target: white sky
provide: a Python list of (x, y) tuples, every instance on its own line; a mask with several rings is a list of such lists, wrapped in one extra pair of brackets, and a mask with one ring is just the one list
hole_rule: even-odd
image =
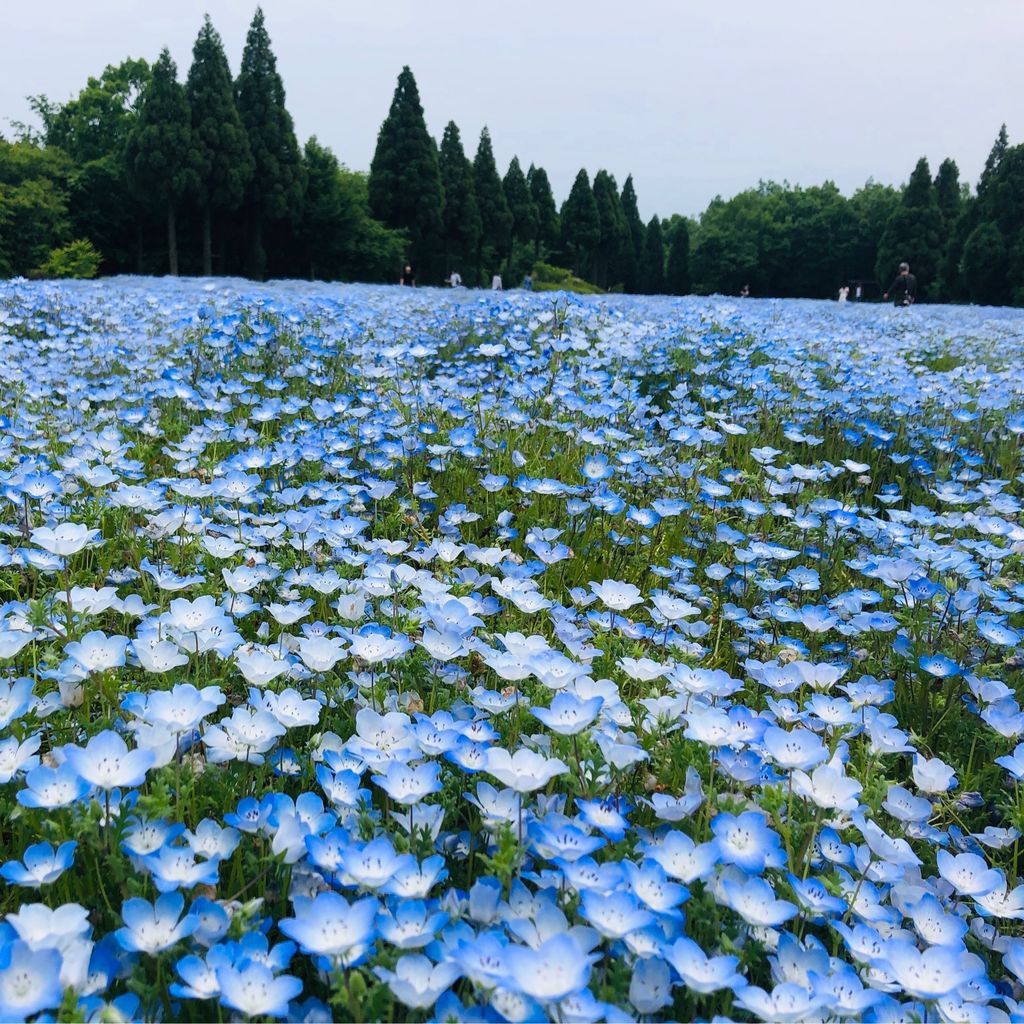
[[(366, 169), (401, 66), (408, 63), (416, 76), (430, 129), (438, 139), (449, 118), (457, 122), (471, 158), (482, 125), (489, 125), (501, 173), (513, 155), (546, 167), (560, 203), (579, 168), (608, 168), (621, 184), (632, 171), (643, 214), (698, 213), (716, 193), (728, 196), (765, 178), (813, 185), (830, 177), (847, 193), (868, 179), (901, 183), (922, 154), (936, 167), (947, 154), (958, 161), (962, 178), (974, 184), (1001, 122), (1007, 121), (1011, 144), (1024, 139), (1024, 2), (1017, 0), (871, 0), (843, 5), (827, 0), (587, 0), (513, 0), (507, 3), (337, 0), (263, 0), (264, 11), (300, 141), (314, 133), (352, 168)], [(167, 44), (184, 79), (203, 14), (209, 10), (235, 73), (255, 3), (248, 0), (41, 0), (31, 4), (5, 0), (0, 6), (0, 132), (9, 120), (29, 119), (25, 96), (41, 92), (60, 102), (77, 92), (89, 76), (129, 55), (154, 59)]]

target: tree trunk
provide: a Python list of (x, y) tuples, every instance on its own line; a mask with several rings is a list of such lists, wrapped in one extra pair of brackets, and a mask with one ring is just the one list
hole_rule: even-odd
[(173, 201), (169, 200), (167, 207), (167, 232), (169, 272), (171, 276), (178, 276), (179, 271), (178, 264), (178, 256), (176, 232), (176, 216)]
[(203, 252), (202, 256), (203, 262), (203, 275), (207, 277), (212, 276), (212, 241), (211, 212), (209, 206), (206, 206), (203, 211)]

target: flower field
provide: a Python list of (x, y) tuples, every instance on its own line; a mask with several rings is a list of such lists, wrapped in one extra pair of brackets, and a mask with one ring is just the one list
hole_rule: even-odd
[(131, 278), (93, 283), (0, 282), (0, 1019), (610, 1021), (641, 1020), (1018, 1020), (1024, 970), (1022, 639), (1024, 635), (1024, 313), (998, 309), (524, 294)]

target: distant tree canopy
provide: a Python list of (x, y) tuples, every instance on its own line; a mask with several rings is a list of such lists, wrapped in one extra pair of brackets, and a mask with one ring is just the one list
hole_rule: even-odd
[(1024, 305), (1024, 146), (1012, 146), (1004, 124), (998, 132), (975, 190), (962, 182), (956, 162), (946, 158), (933, 173), (923, 157), (900, 188), (869, 181), (847, 197), (831, 182), (804, 187), (765, 181), (728, 199), (716, 197), (696, 220), (678, 215), (642, 219), (635, 179), (627, 174), (621, 189), (610, 170), (581, 168), (559, 208), (545, 168), (514, 155), (502, 174), (486, 127), (470, 159), (457, 124), (448, 121), (439, 145), (429, 132), (413, 72), (402, 68), (368, 173), (349, 170), (315, 136), (299, 146), (262, 10), (257, 8), (249, 29), (237, 78), (233, 78), (220, 38), (208, 16), (199, 30), (185, 82), (166, 48), (152, 64), (136, 57), (108, 67), (63, 105), (39, 95), (28, 100), (41, 125), (38, 131), (19, 125), (16, 141), (0, 140), (0, 275), (103, 272), (212, 273), (394, 282), (404, 262), (412, 262), (419, 284), (438, 284), (455, 270), (468, 285), (486, 285), (496, 272), (511, 286), (538, 265), (606, 291), (738, 294), (746, 285), (752, 295), (833, 297), (840, 285), (862, 283), (866, 298), (878, 298), (906, 260), (918, 278), (918, 299)]

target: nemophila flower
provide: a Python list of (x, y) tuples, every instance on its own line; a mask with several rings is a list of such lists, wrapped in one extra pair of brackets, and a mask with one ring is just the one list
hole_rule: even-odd
[(29, 771), (25, 779), (25, 787), (17, 792), (17, 801), (24, 806), (31, 808), (53, 808), (66, 806), (76, 801), (85, 795), (91, 787), (91, 783), (78, 772), (71, 764), (64, 763), (55, 768), (44, 765), (39, 765)]
[(657, 843), (648, 845), (645, 851), (646, 855), (661, 865), (669, 875), (689, 885), (699, 879), (706, 879), (722, 859), (719, 840), (697, 844), (685, 833), (677, 831), (670, 831)]
[(124, 926), (116, 930), (114, 935), (119, 945), (127, 951), (154, 954), (171, 947), (191, 934), (196, 926), (196, 919), (190, 915), (182, 916), (184, 897), (179, 892), (168, 892), (158, 898), (154, 903), (135, 897), (125, 901), (121, 908)]
[(100, 672), (123, 666), (126, 661), (126, 650), (130, 639), (123, 636), (108, 636), (101, 631), (97, 630), (85, 634), (80, 641), (73, 641), (65, 644), (64, 653), (88, 673)]
[(926, 1000), (934, 1000), (953, 992), (984, 973), (984, 965), (980, 958), (955, 947), (931, 946), (922, 952), (910, 942), (894, 940), (885, 944), (882, 955), (877, 962), (878, 968), (895, 981), (903, 991), (914, 997)]
[(361, 846), (352, 844), (343, 852), (342, 859), (343, 869), (355, 884), (365, 889), (375, 890), (386, 884), (400, 870), (416, 862), (411, 854), (398, 854), (389, 838), (382, 835)]
[(711, 822), (712, 831), (716, 837), (718, 857), (725, 863), (734, 864), (748, 873), (761, 873), (769, 863), (775, 863), (781, 852), (781, 836), (768, 827), (766, 815), (756, 811), (748, 811), (736, 816), (722, 811)]
[(35, 528), (31, 534), (31, 541), (51, 554), (63, 558), (77, 553), (96, 542), (100, 536), (100, 531), (81, 524), (66, 522), (53, 528), (41, 527)]
[(298, 944), (301, 950), (307, 954), (335, 959), (343, 957), (355, 948), (368, 943), (374, 935), (379, 903), (374, 897), (366, 897), (351, 903), (335, 892), (322, 892), (313, 899), (296, 898), (293, 902), (295, 916), (282, 918), (278, 923), (279, 929)]
[(409, 639), (401, 634), (393, 635), (388, 627), (369, 623), (352, 636), (349, 651), (352, 657), (357, 658), (371, 666), (375, 666), (383, 662), (391, 661), (407, 653), (413, 646)]
[(64, 985), (61, 980), (62, 956), (56, 949), (35, 950), (23, 941), (9, 941), (0, 946), (0, 1019), (15, 1021), (25, 1020), (41, 1011), (58, 1007), (63, 999)]
[(949, 658), (940, 654), (922, 655), (919, 659), (919, 666), (924, 672), (941, 679), (949, 678), (961, 674), (961, 667)]
[(741, 883), (726, 877), (721, 880), (722, 891), (729, 906), (744, 918), (747, 923), (759, 927), (777, 927), (797, 914), (797, 907), (785, 900), (777, 899), (770, 885), (760, 877), (753, 877)]
[(413, 768), (398, 761), (393, 761), (387, 764), (384, 774), (372, 776), (373, 782), (387, 792), (390, 797), (400, 804), (405, 805), (416, 804), (426, 796), (441, 790), (442, 786), (439, 776), (439, 765), (435, 762), (428, 762)]
[(613, 611), (624, 611), (644, 601), (639, 589), (632, 584), (610, 580), (606, 580), (600, 584), (592, 582), (589, 584), (592, 591), (603, 604)]
[(665, 871), (658, 862), (652, 859), (646, 859), (638, 865), (629, 860), (622, 862), (626, 879), (634, 894), (650, 909), (659, 914), (669, 914), (689, 898), (689, 891), (683, 886), (670, 881)]
[(12, 736), (5, 740), (0, 741), (0, 785), (5, 785), (21, 772), (29, 772), (39, 765), (39, 758), (37, 754), (41, 741), (41, 734), (33, 733), (20, 743), (16, 737)]
[(33, 888), (37, 888), (54, 882), (72, 865), (77, 841), (65, 841), (56, 850), (48, 843), (39, 843), (28, 846), (25, 850), (21, 862), (10, 860), (0, 866), (0, 874), (9, 884)]
[(440, 997), (459, 977), (461, 972), (457, 964), (450, 962), (435, 964), (424, 955), (412, 954), (398, 958), (393, 972), (381, 967), (374, 968), (375, 975), (387, 985), (393, 995), (404, 1005), (414, 1009), (426, 1009), (433, 1005)]
[(755, 1016), (767, 1021), (785, 1022), (815, 1019), (829, 1005), (828, 998), (794, 982), (786, 982), (776, 986), (770, 993), (756, 986), (744, 986), (737, 989), (734, 998), (734, 1003)]
[(706, 994), (728, 988), (735, 990), (744, 985), (745, 980), (737, 970), (739, 959), (733, 955), (710, 956), (692, 939), (684, 937), (675, 940), (672, 945), (664, 949), (663, 954), (684, 985), (696, 992)]
[(426, 947), (448, 920), (448, 915), (443, 911), (432, 910), (424, 900), (410, 900), (401, 902), (379, 913), (377, 920), (377, 929), (381, 938), (400, 949), (416, 949)]
[(907, 909), (907, 915), (912, 921), (915, 929), (927, 944), (962, 948), (964, 937), (968, 929), (968, 922), (958, 915), (947, 911), (932, 893), (925, 893), (919, 900)]
[(558, 692), (553, 698), (549, 708), (533, 707), (530, 712), (552, 731), (562, 735), (576, 735), (590, 726), (597, 718), (604, 700), (599, 696), (583, 700), (569, 692)]
[(289, 1015), (289, 1003), (301, 993), (303, 986), (301, 979), (288, 975), (275, 975), (265, 964), (249, 961), (239, 968), (223, 966), (217, 968), (216, 975), (221, 1003), (250, 1017), (285, 1017)]
[(771, 725), (764, 733), (761, 742), (770, 756), (782, 769), (807, 771), (826, 760), (829, 754), (818, 736), (809, 730), (803, 729), (785, 730)]
[(207, 749), (207, 759), (214, 763), (218, 763), (235, 759), (255, 764), (262, 764), (266, 753), (274, 746), (277, 740), (287, 729), (268, 711), (253, 711), (245, 707), (235, 707), (230, 717), (222, 719), (215, 725), (208, 725), (203, 732), (203, 742)]
[(150, 751), (138, 749), (130, 751), (122, 738), (113, 730), (105, 730), (90, 739), (85, 748), (72, 745), (63, 747), (65, 762), (81, 778), (91, 785), (108, 791), (116, 787), (130, 788), (140, 785), (144, 782), (148, 769), (154, 765), (155, 755)]
[(589, 958), (574, 939), (568, 935), (557, 935), (540, 944), (537, 948), (511, 945), (505, 950), (505, 961), (508, 966), (511, 981), (518, 991), (543, 1004), (549, 1004), (561, 1001), (584, 987), (590, 977), (591, 965)]
[(285, 729), (313, 726), (318, 724), (322, 710), (321, 702), (314, 698), (304, 698), (296, 689), (289, 687), (278, 693), (271, 691), (261, 692), (254, 688), (250, 690), (250, 702), (254, 708), (269, 711)]
[(0, 628), (0, 660), (12, 659), (34, 639), (36, 634), (30, 630)]
[(158, 891), (165, 893), (178, 889), (191, 889), (198, 885), (215, 886), (218, 879), (219, 860), (196, 861), (195, 852), (187, 847), (164, 846), (157, 851), (144, 858), (144, 863), (149, 872)]
[(939, 850), (936, 854), (936, 862), (940, 875), (957, 891), (966, 896), (982, 896), (994, 890), (1005, 886), (1005, 880), (1001, 871), (996, 868), (990, 868), (982, 857), (972, 853), (952, 854), (944, 850)]
[(195, 854), (204, 858), (224, 860), (230, 857), (240, 842), (240, 835), (238, 829), (231, 827), (221, 828), (214, 819), (206, 818), (199, 822), (195, 831), (186, 830), (181, 834)]
[(132, 652), (146, 671), (156, 673), (163, 673), (189, 663), (189, 657), (178, 645), (169, 640), (162, 640), (154, 636), (136, 637), (131, 644)]
[(556, 758), (547, 758), (526, 748), (521, 748), (513, 755), (503, 748), (493, 747), (487, 750), (486, 771), (505, 785), (519, 793), (527, 793), (544, 787), (552, 778), (569, 770), (568, 765)]

